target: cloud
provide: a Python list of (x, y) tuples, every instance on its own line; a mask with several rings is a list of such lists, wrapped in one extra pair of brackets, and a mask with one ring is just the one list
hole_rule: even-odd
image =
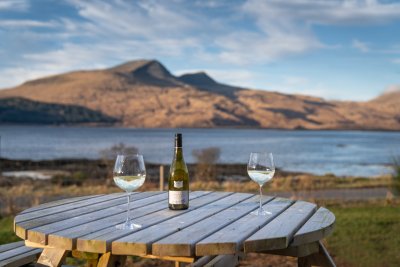
[(23, 64), (16, 65), (0, 70), (0, 84), (4, 86), (10, 86), (22, 83), (28, 80), (74, 70), (78, 67), (89, 68), (102, 68), (104, 65), (99, 64), (96, 58), (100, 58), (105, 51), (103, 50), (94, 50), (89, 47), (84, 47), (73, 44), (65, 44), (62, 49), (41, 53), (22, 55), (25, 62), (31, 62), (27, 65)]
[(49, 75), (49, 74), (53, 74), (54, 72), (44, 69), (40, 68), (36, 66), (33, 66), (29, 68), (23, 67), (10, 67), (5, 69), (1, 69), (0, 72), (0, 84), (2, 87), (2, 89), (16, 85), (26, 81), (29, 80)]
[(58, 24), (54, 21), (44, 22), (46, 21), (27, 20), (0, 20), (0, 27), (16, 28), (21, 27), (44, 27), (49, 28), (58, 26), (56, 25)]
[(181, 6), (175, 5), (171, 3), (148, 1), (136, 1), (132, 2), (116, 1), (114, 3), (71, 0), (69, 2), (75, 5), (78, 10), (80, 16), (91, 22), (99, 30), (98, 33), (103, 32), (107, 34), (126, 36), (133, 38), (138, 37), (153, 38), (158, 35), (161, 39), (166, 36), (180, 35), (188, 30), (198, 26), (193, 20), (197, 16), (191, 13), (187, 10), (182, 10)]
[(273, 34), (269, 35), (257, 33), (237, 32), (226, 36), (218, 37), (215, 42), (222, 49), (218, 56), (221, 61), (238, 65), (242, 65), (258, 63), (269, 63), (293, 54), (301, 54), (315, 48), (315, 49), (323, 47), (321, 43), (313, 37), (295, 34)]
[(391, 61), (396, 64), (400, 64), (400, 58), (396, 58)]
[(370, 50), (368, 44), (363, 42), (356, 39), (355, 38), (352, 42), (352, 47), (353, 47), (364, 53), (369, 52)]
[[(25, 38), (36, 45), (18, 45), (25, 50), (15, 52), (15, 59), (8, 62), (2, 62), (1, 76), (5, 77), (14, 69), (20, 76), (1, 80), (0, 87), (13, 85), (28, 79), (69, 70), (108, 66), (137, 58), (152, 58), (205, 63), (211, 67), (216, 77), (226, 83), (236, 78), (235, 83), (246, 86), (252, 85), (244, 80), (251, 75), (243, 70), (244, 66), (268, 64), (292, 56), (300, 55), (322, 49), (329, 49), (334, 47), (320, 40), (313, 27), (317, 25), (357, 25), (385, 23), (400, 18), (400, 3), (382, 3), (372, 0), (344, 1), (334, 0), (330, 1), (296, 0), (291, 1), (271, 0), (262, 1), (250, 0), (233, 5), (230, 1), (124, 1), (120, 0), (108, 1), (93, 1), (65, 0), (77, 12), (72, 15), (68, 12), (56, 14), (57, 20), (43, 21), (24, 19), (0, 20), (0, 27), (8, 27), (13, 29), (13, 34), (18, 35), (18, 39)], [(26, 0), (0, 0), (0, 10), (28, 10), (30, 2)], [(354, 38), (352, 46), (363, 51), (368, 51), (368, 45)], [(231, 71), (225, 72), (216, 69), (217, 64)]]
[(0, 3), (0, 11), (4, 10), (19, 11), (26, 11), (29, 9), (30, 5), (28, 0), (1, 0)]
[[(236, 64), (247, 64), (261, 62), (271, 62), (290, 55), (301, 54), (317, 49), (333, 47), (321, 42), (313, 31), (313, 25), (358, 25), (383, 23), (400, 18), (400, 3), (383, 4), (373, 0), (359, 1), (321, 1), (307, 0), (287, 1), (273, 0), (265, 1), (249, 0), (242, 5), (241, 10), (250, 19), (254, 20), (258, 31), (236, 33), (226, 36), (222, 36), (216, 40), (217, 44), (221, 49), (219, 56), (221, 60)], [(367, 47), (358, 42), (357, 47), (365, 51)]]
[(278, 28), (289, 30), (296, 28), (309, 26), (317, 24), (324, 25), (360, 25), (381, 23), (399, 19), (400, 13), (400, 3), (396, 2), (390, 3), (384, 3), (374, 0), (362, 0), (352, 1), (340, 0), (326, 1), (304, 0), (286, 1), (272, 0), (266, 1), (248, 0), (244, 6), (245, 10), (254, 14), (263, 16), (258, 18), (260, 26), (265, 26), (269, 28), (274, 27), (271, 22), (275, 21)]

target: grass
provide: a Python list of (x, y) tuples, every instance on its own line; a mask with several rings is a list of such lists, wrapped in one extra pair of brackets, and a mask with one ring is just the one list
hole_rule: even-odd
[(400, 258), (400, 206), (386, 206), (383, 204), (364, 204), (366, 203), (348, 207), (329, 207), (333, 211), (336, 217), (336, 224), (334, 233), (328, 239), (328, 249), (335, 258), (338, 266), (362, 266), (366, 267), (387, 266), (399, 266)]
[(13, 217), (7, 217), (3, 218), (0, 218), (0, 245), (3, 244), (18, 241), (20, 241), (20, 239), (14, 234), (13, 229)]

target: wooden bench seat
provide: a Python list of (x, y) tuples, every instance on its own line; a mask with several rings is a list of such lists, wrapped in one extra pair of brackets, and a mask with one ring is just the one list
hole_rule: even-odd
[(3, 245), (0, 245), (0, 267), (13, 267), (20, 266), (36, 261), (39, 255), (42, 251), (42, 249), (27, 247), (25, 246), (24, 241), (19, 241), (21, 242), (16, 242)]

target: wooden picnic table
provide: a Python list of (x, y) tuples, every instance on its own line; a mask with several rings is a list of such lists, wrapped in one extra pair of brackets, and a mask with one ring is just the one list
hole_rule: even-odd
[(190, 206), (188, 210), (174, 211), (167, 208), (167, 192), (154, 191), (150, 192), (136, 192), (131, 195), (131, 213), (136, 223), (142, 224), (142, 228), (131, 230), (119, 230), (114, 227), (126, 220), (126, 197), (124, 193), (78, 197), (48, 203), (25, 210), (15, 217), (15, 233), (24, 240), (27, 246), (45, 248), (37, 262), (46, 266), (59, 266), (70, 252), (74, 256), (82, 256), (98, 266), (116, 266), (124, 262), (127, 255), (131, 255), (177, 261), (176, 265), (189, 264), (200, 266), (210, 261), (216, 266), (236, 265), (239, 258), (250, 252), (266, 253), (298, 257), (298, 266), (310, 266), (314, 264), (321, 266), (334, 266), (333, 261), (320, 241), (332, 232), (335, 220), (333, 213), (322, 207), (318, 208), (313, 203), (268, 196), (262, 197), (263, 207), (272, 213), (266, 216), (256, 216), (249, 213), (258, 208), (258, 195), (244, 193), (197, 191), (190, 193)]

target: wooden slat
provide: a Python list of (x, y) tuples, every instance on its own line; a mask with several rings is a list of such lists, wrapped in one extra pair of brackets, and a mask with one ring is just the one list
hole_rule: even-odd
[[(55, 214), (39, 219), (21, 223), (20, 227), (22, 227), (26, 230), (28, 230), (28, 240), (36, 243), (47, 244), (47, 238), (48, 234), (77, 226), (112, 215), (126, 212), (127, 206), (127, 199), (122, 198), (94, 205), (80, 209), (77, 209), (60, 214)], [(131, 204), (133, 212), (134, 212), (135, 207), (143, 207), (162, 200), (166, 198), (166, 193), (154, 192), (145, 192), (145, 193), (133, 195), (131, 198)]]
[[(248, 213), (260, 207), (258, 202), (259, 196), (255, 196), (222, 211), (208, 217), (173, 234), (171, 234), (164, 238), (152, 244), (152, 254), (159, 256), (194, 256), (195, 244), (210, 235), (226, 226), (231, 224), (246, 215), (255, 216)], [(264, 204), (272, 200), (272, 197), (264, 196), (262, 202)]]
[[(55, 222), (57, 223), (66, 219), (75, 217), (94, 212), (105, 209), (105, 208), (114, 207), (118, 205), (125, 204), (127, 203), (126, 197), (120, 197), (105, 201), (100, 201), (102, 202), (92, 204), (89, 206), (83, 205), (82, 207), (78, 207), (73, 209), (60, 212), (40, 217), (36, 218), (32, 218), (29, 220), (17, 223), (17, 226), (23, 228), (27, 230), (38, 227), (51, 224)], [(159, 192), (145, 192), (146, 197), (150, 197), (159, 194)], [(131, 196), (131, 202), (143, 197), (136, 194)]]
[(102, 195), (94, 195), (75, 197), (71, 198), (61, 199), (54, 201), (53, 201), (46, 203), (40, 204), (40, 205), (29, 208), (21, 212), (20, 214), (24, 214), (53, 207), (63, 205), (70, 203), (81, 201), (102, 196), (104, 196), (104, 194), (100, 194)]
[[(115, 200), (111, 202), (103, 203), (96, 207), (96, 209), (86, 209), (87, 212), (78, 213), (74, 213), (74, 216), (70, 217), (64, 220), (57, 220), (57, 216), (54, 220), (45, 220), (52, 222), (45, 225), (40, 225), (30, 229), (39, 232), (50, 233), (62, 230), (68, 228), (80, 225), (84, 223), (96, 220), (102, 218), (106, 215), (111, 216), (119, 213), (126, 212), (127, 208), (127, 202), (126, 198), (122, 199)], [(131, 208), (133, 209), (136, 207), (141, 207), (155, 203), (161, 201), (166, 198), (166, 193), (152, 192), (146, 192), (131, 198)], [(62, 219), (57, 215), (61, 219)]]
[(314, 213), (316, 209), (316, 205), (314, 204), (302, 201), (298, 201), (290, 207), (268, 224), (262, 228), (246, 240), (244, 247), (245, 252), (255, 252), (267, 250), (282, 249), (287, 248), (294, 235), (303, 225)]
[(13, 249), (15, 249), (15, 248), (24, 246), (24, 241), (20, 241), (12, 243), (1, 245), (0, 246), (0, 253)]
[[(25, 218), (30, 214), (24, 214), (24, 221), (16, 221), (21, 219), (20, 214), (16, 217), (14, 229), (15, 228), (16, 235), (24, 239), (28, 238), (28, 230), (37, 227), (55, 222), (59, 222), (61, 220), (68, 218), (74, 217), (86, 213), (100, 209), (103, 204), (103, 201), (98, 203), (90, 206), (87, 206), (82, 203), (82, 207), (77, 207), (73, 209), (68, 209), (64, 212), (65, 211), (60, 210), (56, 213), (51, 212), (51, 214), (40, 216), (39, 217), (37, 211), (30, 220)], [(118, 197), (120, 198), (109, 200), (104, 202), (109, 205), (114, 205), (119, 203), (123, 203), (123, 197)], [(40, 241), (34, 240), (35, 243)], [(57, 207), (60, 209), (63, 207)]]
[(30, 251), (35, 250), (35, 248), (31, 248), (23, 246), (21, 246), (1, 253), (0, 256), (0, 261), (2, 261), (10, 258), (15, 256), (16, 255), (22, 254)]
[[(55, 208), (59, 208), (57, 212), (53, 211), (46, 215), (40, 216), (34, 213), (24, 214), (26, 217), (30, 214), (33, 215), (31, 219), (26, 219), (23, 221), (18, 221), (21, 215), (17, 215), (15, 222), (14, 230), (17, 236), (21, 237), (23, 239), (29, 239), (28, 234), (28, 230), (41, 226), (55, 222), (56, 223), (66, 219), (82, 215), (83, 214), (97, 211), (107, 207), (114, 206), (121, 203), (126, 203), (126, 195), (121, 194), (115, 195), (117, 194), (112, 194), (112, 196), (107, 199), (101, 199), (95, 198), (99, 201), (96, 203), (93, 198), (83, 202), (79, 202), (79, 206), (71, 209), (69, 205), (67, 205), (66, 209), (62, 210), (63, 205)], [(45, 241), (35, 240), (37, 239), (31, 239), (31, 241), (45, 244)], [(145, 192), (150, 195), (157, 194), (161, 193), (157, 191), (155, 192)], [(102, 196), (105, 198), (106, 196)]]
[(38, 256), (42, 251), (42, 249), (33, 249), (21, 254), (16, 255), (12, 257), (8, 258), (4, 260), (0, 260), (0, 266), (5, 267), (13, 267), (22, 266), (29, 263), (36, 261)]
[[(151, 254), (151, 245), (155, 242), (170, 235), (182, 230), (187, 227), (226, 209), (254, 196), (253, 194), (235, 193), (219, 200), (213, 202), (209, 204), (198, 208), (192, 211), (162, 222), (138, 232), (128, 235), (117, 240), (112, 243), (112, 254), (131, 255), (142, 255)], [(168, 214), (172, 212), (167, 210), (164, 212)]]
[[(58, 213), (79, 208), (86, 207), (115, 199), (126, 197), (126, 193), (115, 193), (117, 194), (102, 195), (97, 197), (86, 199), (80, 201), (64, 204), (66, 205), (59, 205), (44, 209), (41, 209), (27, 213), (23, 213), (19, 214), (15, 217), (15, 223), (20, 223), (29, 220), (29, 221), (36, 218), (39, 218)], [(134, 192), (133, 195), (138, 193)]]
[(249, 214), (209, 236), (196, 244), (196, 255), (199, 256), (208, 255), (231, 254), (237, 253), (243, 249), (243, 241), (260, 229), (293, 204), (292, 200), (281, 198), (277, 198), (272, 201), (264, 205), (264, 209), (265, 209), (272, 213), (265, 216), (257, 216)]
[[(151, 226), (162, 222), (185, 213), (192, 212), (196, 209), (218, 199), (220, 199), (233, 193), (223, 192), (225, 193), (212, 193), (204, 197), (195, 199), (190, 202), (190, 208), (186, 210), (175, 211), (167, 209), (167, 205), (164, 206), (162, 210), (149, 214), (146, 216), (136, 219), (136, 222), (142, 225), (142, 228), (133, 230), (123, 231), (111, 227), (95, 233), (78, 238), (77, 243), (77, 248), (81, 250), (103, 253), (107, 252), (111, 250), (111, 242), (115, 240), (138, 231), (140, 232)], [(191, 193), (189, 197), (190, 197), (195, 193)]]
[[(123, 223), (126, 219), (126, 211), (122, 212), (112, 216), (106, 214), (101, 218), (91, 222), (85, 223), (81, 225), (72, 227), (58, 232), (54, 232), (48, 236), (48, 244), (71, 250), (76, 248), (76, 238), (86, 236), (95, 233), (99, 233), (99, 235), (104, 232), (110, 232), (111, 230), (115, 230), (115, 225)], [(157, 211), (166, 209), (167, 205), (167, 195), (163, 193), (164, 199), (155, 203), (145, 206), (141, 205), (137, 200), (137, 203), (132, 203), (134, 208), (132, 214), (135, 221), (137, 218)], [(194, 199), (210, 194), (210, 192), (202, 191), (190, 193), (192, 199)]]
[(291, 245), (296, 246), (302, 244), (313, 242), (320, 240), (329, 235), (333, 230), (335, 221), (335, 217), (333, 213), (326, 209), (327, 208), (320, 207), (317, 211), (295, 234)]

